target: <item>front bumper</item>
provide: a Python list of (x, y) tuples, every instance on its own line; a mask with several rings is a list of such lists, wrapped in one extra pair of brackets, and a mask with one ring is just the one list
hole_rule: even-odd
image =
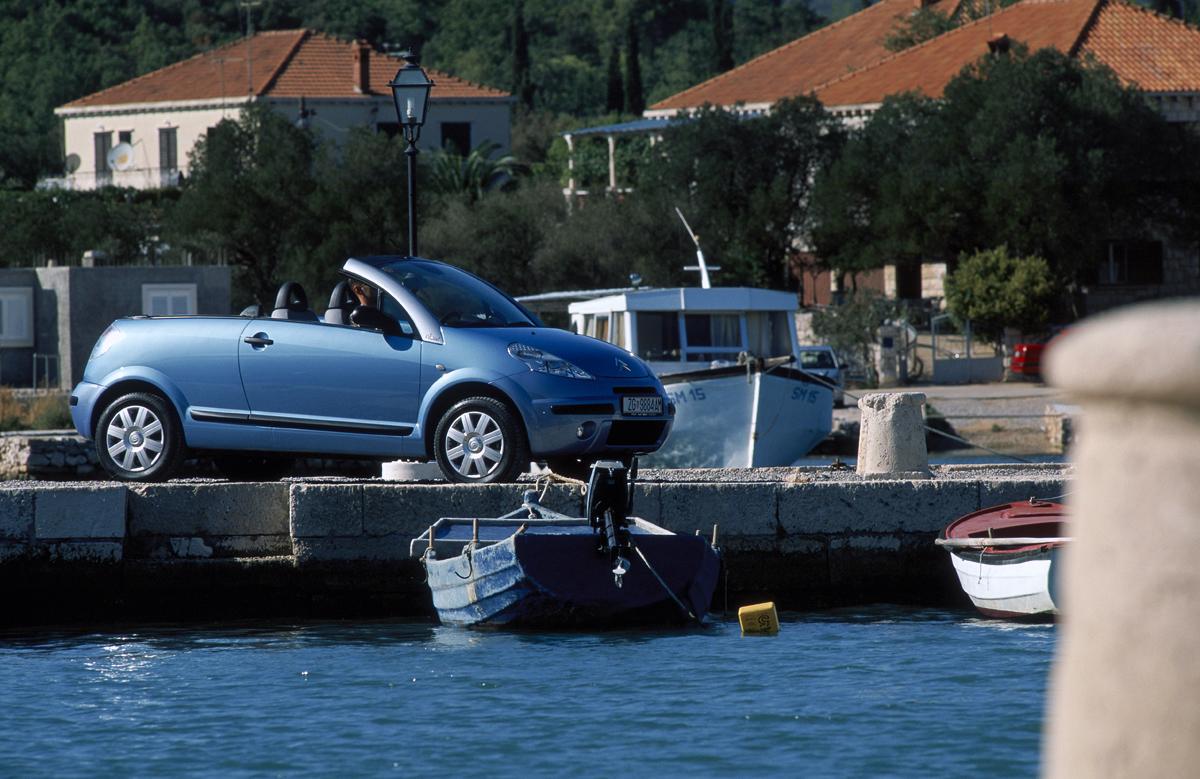
[[(531, 453), (536, 458), (552, 456), (602, 456), (651, 453), (658, 450), (667, 441), (674, 418), (674, 408), (660, 382), (652, 377), (637, 379), (596, 379), (585, 382), (530, 372), (509, 377), (494, 383), (517, 402), (525, 419)], [(664, 413), (656, 416), (626, 415), (621, 412), (623, 396), (650, 396), (662, 397)]]

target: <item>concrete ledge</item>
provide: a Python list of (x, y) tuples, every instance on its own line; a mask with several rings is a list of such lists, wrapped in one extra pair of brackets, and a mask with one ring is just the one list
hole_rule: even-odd
[(68, 539), (123, 539), (125, 535), (126, 501), (126, 491), (125, 487), (101, 486), (81, 486), (38, 490), (35, 496), (35, 537), (39, 540)]
[(222, 483), (139, 485), (129, 487), (129, 535), (190, 536), (256, 536), (289, 534), (289, 485), (285, 483)]

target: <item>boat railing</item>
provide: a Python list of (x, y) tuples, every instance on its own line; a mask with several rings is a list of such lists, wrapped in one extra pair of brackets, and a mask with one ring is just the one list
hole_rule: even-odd
[(975, 548), (975, 549), (996, 547), (1064, 544), (1072, 541), (1072, 537), (998, 537), (996, 538), (939, 538), (934, 541), (939, 546), (953, 548)]

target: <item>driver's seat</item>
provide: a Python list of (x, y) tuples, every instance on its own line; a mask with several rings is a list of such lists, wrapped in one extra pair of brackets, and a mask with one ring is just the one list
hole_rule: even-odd
[(271, 315), (271, 319), (278, 319), (315, 322), (319, 320), (316, 314), (309, 309), (307, 295), (301, 285), (294, 281), (287, 281), (279, 288)]

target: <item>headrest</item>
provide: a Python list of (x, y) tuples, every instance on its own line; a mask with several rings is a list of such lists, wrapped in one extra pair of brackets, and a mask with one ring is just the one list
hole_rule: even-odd
[(359, 301), (352, 295), (348, 281), (343, 280), (335, 286), (330, 296), (328, 306), (324, 316), (324, 322), (334, 324), (350, 324), (348, 316), (350, 312)]
[(294, 281), (288, 281), (281, 285), (277, 294), (271, 318), (296, 320), (313, 321), (317, 319), (316, 315), (309, 310), (307, 296), (301, 285)]

